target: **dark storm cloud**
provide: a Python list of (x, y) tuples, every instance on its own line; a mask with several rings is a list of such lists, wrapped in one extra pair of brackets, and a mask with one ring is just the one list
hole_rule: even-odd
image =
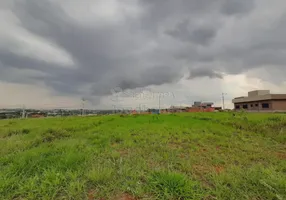
[(115, 25), (112, 27), (94, 28), (90, 26), (86, 27), (76, 23), (69, 17), (65, 13), (59, 6), (47, 1), (20, 1), (20, 3), (15, 5), (14, 10), (25, 28), (34, 33), (51, 40), (71, 54), (76, 63), (78, 70), (70, 69), (62, 69), (56, 66), (51, 65), (52, 69), (46, 66), (48, 63), (37, 63), (33, 60), (22, 58), (14, 55), (4, 56), (1, 58), (7, 66), (34, 68), (47, 72), (51, 75), (45, 80), (46, 84), (52, 87), (59, 92), (77, 92), (77, 88), (84, 84), (92, 84), (98, 80), (107, 81), (103, 77), (108, 71), (113, 70), (115, 74), (118, 68), (123, 67), (118, 65), (123, 61), (119, 59), (119, 63), (115, 56), (120, 55), (124, 55), (124, 51), (120, 54), (121, 49), (129, 45), (122, 42), (121, 46), (116, 46), (120, 41), (121, 38), (116, 39), (116, 35), (118, 34), (117, 28), (121, 28)]
[(189, 18), (195, 18), (206, 15), (207, 17), (211, 13), (215, 12), (220, 8), (221, 4), (221, 0), (175, 0), (177, 1), (171, 0), (139, 0), (141, 6), (145, 9), (146, 15), (143, 16), (140, 21), (142, 27), (146, 32), (150, 33), (159, 34), (160, 30), (163, 26), (169, 26), (170, 21), (178, 21), (179, 24), (182, 21), (184, 21), (186, 16)]
[(222, 79), (223, 77), (222, 73), (217, 72), (210, 69), (204, 68), (196, 68), (194, 69), (190, 69), (190, 72), (189, 79), (199, 78), (202, 77), (217, 78)]
[(202, 28), (197, 29), (193, 31), (192, 36), (193, 41), (194, 41), (199, 44), (206, 44), (210, 42), (213, 37), (214, 39), (216, 32), (217, 31), (211, 28), (206, 27), (202, 27)]
[(143, 72), (137, 73), (135, 72), (128, 76), (124, 76), (120, 75), (108, 80), (109, 85), (102, 81), (99, 86), (98, 84), (93, 85), (92, 89), (94, 96), (98, 93), (104, 94), (107, 95), (119, 89), (122, 91), (129, 89), (143, 88), (147, 86), (154, 85), (161, 85), (165, 83), (170, 83), (175, 82), (179, 80), (183, 77), (183, 75), (180, 70), (176, 70), (176, 68), (175, 67), (163, 66), (153, 66), (151, 67), (147, 67), (149, 68), (141, 71)]
[(151, 70), (146, 70), (141, 73), (137, 78), (136, 75), (132, 81), (132, 79), (126, 80), (121, 81), (118, 86), (124, 90), (127, 89), (133, 89), (147, 86), (152, 85), (160, 85), (163, 83), (170, 83), (175, 82), (179, 80), (183, 77), (182, 73), (174, 67), (162, 66), (156, 66), (151, 68)]
[(205, 45), (209, 44), (216, 34), (217, 29), (210, 27), (195, 27), (192, 31), (192, 26), (188, 20), (185, 20), (180, 23), (178, 23), (175, 30), (166, 31), (166, 33), (184, 42), (192, 42), (196, 44)]
[(49, 63), (42, 60), (39, 60), (31, 58), (25, 56), (21, 56), (14, 53), (10, 51), (6, 51), (0, 50), (0, 60), (3, 65), (12, 67), (12, 66), (18, 69), (27, 69), (43, 71), (47, 71), (47, 72), (51, 70), (52, 73), (54, 68), (54, 70), (60, 68), (56, 65), (52, 65)]
[(254, 8), (255, 4), (254, 0), (226, 0), (221, 8), (221, 12), (227, 15), (231, 15), (247, 13), (251, 11)]
[[(19, 27), (31, 35), (29, 39), (32, 47), (36, 46), (32, 41), (32, 36), (38, 37), (51, 44), (53, 48), (58, 49), (70, 56), (63, 66), (56, 62), (51, 62), (52, 56), (42, 60), (36, 52), (29, 56), (14, 51), (17, 46), (13, 49), (6, 43), (1, 41), (16, 35), (18, 29), (12, 30), (9, 35), (10, 25), (6, 29), (3, 24), (4, 33), (0, 32), (0, 53), (1, 69), (0, 80), (37, 83), (41, 81), (61, 94), (78, 94), (88, 96), (101, 96), (111, 94), (113, 88), (129, 89), (142, 88), (152, 85), (159, 85), (176, 82), (184, 76), (183, 66), (190, 68), (190, 78), (200, 77), (223, 78), (219, 71), (226, 73), (240, 73), (254, 67), (259, 67), (266, 64), (278, 67), (286, 64), (285, 47), (285, 17), (278, 22), (279, 26), (272, 25), (268, 28), (262, 29), (257, 28), (257, 22), (247, 26), (248, 36), (248, 43), (242, 45), (235, 43), (236, 39), (241, 37), (237, 32), (224, 38), (224, 29), (229, 16), (234, 20), (238, 15), (247, 17), (249, 13), (254, 12), (256, 4), (251, 0), (138, 0), (137, 9), (134, 14), (126, 15), (120, 10), (110, 17), (98, 16), (92, 13), (88, 6), (106, 2), (97, 0), (91, 1), (18, 0), (16, 1), (5, 1), (5, 6), (0, 5), (6, 13), (12, 12), (18, 19), (10, 22), (15, 26)], [(23, 75), (20, 79), (15, 70), (32, 70), (41, 74), (36, 73), (32, 76)], [(137, 1), (118, 1), (120, 5), (129, 4)], [(87, 6), (87, 11), (80, 11), (80, 6)], [(19, 35), (17, 42), (24, 40)], [(112, 13), (111, 8), (103, 12)], [(218, 37), (222, 42), (217, 43)], [(197, 68), (202, 64), (203, 68)], [(80, 1), (80, 4), (73, 4)]]
[[(73, 57), (76, 63), (80, 68), (84, 68), (83, 72), (86, 76), (83, 78), (91, 81), (94, 76), (99, 76), (110, 68), (114, 66), (116, 61), (112, 57), (116, 48), (112, 43), (112, 39), (115, 35), (113, 31), (117, 28), (115, 27), (109, 28), (97, 29), (90, 27), (85, 27), (76, 23), (58, 6), (47, 1), (38, 1), (30, 0), (28, 1), (23, 1), (19, 4), (16, 5), (15, 12), (25, 27), (30, 31), (47, 38), (54, 42), (69, 52)], [(89, 73), (95, 68), (97, 73)]]
[[(80, 93), (80, 86), (89, 85), (94, 89), (91, 91), (93, 95), (106, 95), (110, 93), (110, 89), (117, 86), (121, 86), (125, 89), (129, 89), (151, 85), (159, 85), (168, 82), (173, 81), (178, 75), (174, 73), (169, 74), (165, 73), (171, 71), (169, 67), (163, 68), (159, 71), (154, 67), (148, 67), (148, 70), (133, 62), (134, 58), (128, 58), (128, 54), (131, 53), (139, 41), (128, 37), (128, 33), (124, 27), (114, 24), (111, 26), (103, 24), (101, 27), (85, 26), (75, 22), (72, 18), (67, 15), (61, 7), (49, 1), (19, 1), (12, 9), (21, 21), (24, 28), (33, 33), (48, 39), (67, 51), (72, 57), (78, 69), (64, 69), (52, 64), (35, 60), (17, 55), (12, 52), (0, 54), (2, 62), (7, 66), (11, 66), (17, 68), (29, 68), (45, 72), (49, 75), (42, 80), (49, 86), (53, 88), (60, 93)], [(127, 69), (136, 67), (136, 79), (124, 76)], [(175, 72), (180, 74), (180, 69)]]

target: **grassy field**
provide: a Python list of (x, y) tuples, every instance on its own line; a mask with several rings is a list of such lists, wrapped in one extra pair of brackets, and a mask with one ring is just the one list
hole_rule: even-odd
[(109, 116), (8, 120), (0, 120), (0, 199), (90, 199), (105, 200), (109, 199), (120, 200), (149, 199), (202, 199), (209, 200), (214, 199), (239, 200), (286, 199), (286, 115), (270, 114), (249, 114), (241, 113), (234, 115), (230, 113), (196, 113), (194, 114), (174, 114), (157, 116), (153, 115), (137, 116)]

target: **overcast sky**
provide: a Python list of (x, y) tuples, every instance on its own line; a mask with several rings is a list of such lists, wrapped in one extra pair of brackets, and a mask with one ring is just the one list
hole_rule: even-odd
[(246, 95), (249, 90), (260, 89), (270, 89), (276, 93), (286, 93), (286, 0), (114, 0), (0, 0), (0, 107), (17, 107), (22, 106), (38, 108), (48, 108), (53, 107), (76, 108), (80, 107), (82, 98), (86, 98), (86, 106), (92, 108), (134, 107), (158, 107), (158, 96), (161, 95), (161, 106), (180, 105), (189, 105), (198, 100), (215, 102), (219, 107), (221, 103), (221, 94), (226, 93), (226, 106), (232, 108), (231, 99), (236, 96)]

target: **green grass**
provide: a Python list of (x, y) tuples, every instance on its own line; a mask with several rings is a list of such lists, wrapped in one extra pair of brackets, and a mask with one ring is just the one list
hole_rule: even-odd
[(9, 120), (0, 120), (0, 199), (48, 199), (94, 199), (98, 200), (117, 199), (159, 199), (174, 200), (199, 199), (268, 200), (279, 200), (286, 199), (286, 115), (280, 114), (208, 113), (179, 114), (161, 115), (155, 119), (153, 115), (131, 116), (121, 116), (113, 115), (107, 116)]

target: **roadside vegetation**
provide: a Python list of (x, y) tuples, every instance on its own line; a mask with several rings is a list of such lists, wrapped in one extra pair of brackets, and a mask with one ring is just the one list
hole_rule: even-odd
[(117, 115), (86, 117), (77, 117), (13, 120), (0, 120), (0, 199), (48, 199), (127, 200), (143, 199), (184, 200), (190, 199), (247, 200), (281, 200), (286, 199), (286, 115), (280, 114), (213, 113), (187, 113), (189, 114), (149, 115)]

